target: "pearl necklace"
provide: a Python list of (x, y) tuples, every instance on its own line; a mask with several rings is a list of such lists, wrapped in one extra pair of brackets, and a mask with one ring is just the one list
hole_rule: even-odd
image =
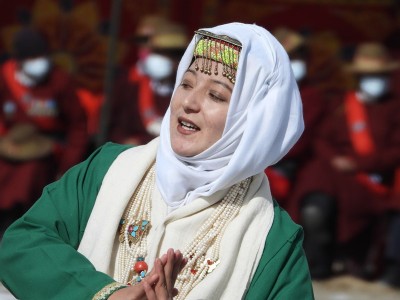
[[(176, 283), (176, 288), (180, 291), (176, 299), (184, 299), (193, 288), (218, 266), (219, 262), (219, 253), (220, 245), (223, 233), (228, 225), (238, 214), (244, 200), (246, 194), (251, 182), (251, 178), (248, 178), (231, 187), (223, 199), (215, 204), (215, 210), (207, 221), (202, 225), (197, 234), (191, 242), (187, 244), (182, 252), (184, 257), (188, 260), (187, 264), (178, 276)], [(117, 281), (128, 284), (133, 284), (141, 281), (147, 271), (147, 264), (143, 261), (147, 254), (147, 233), (150, 226), (151, 200), (151, 196), (155, 183), (155, 169), (153, 165), (137, 188), (130, 201), (128, 208), (125, 212), (120, 232), (120, 247), (118, 248), (116, 270)], [(146, 224), (143, 228), (143, 220)], [(133, 231), (135, 227), (138, 231)], [(138, 263), (142, 265), (137, 267)], [(135, 272), (137, 276), (135, 281)]]
[(184, 248), (183, 255), (188, 259), (188, 263), (178, 276), (176, 286), (179, 292), (177, 299), (185, 299), (189, 292), (201, 281), (219, 265), (219, 253), (220, 245), (223, 233), (228, 225), (238, 214), (244, 200), (246, 194), (251, 182), (251, 178), (248, 178), (231, 187), (225, 197), (216, 204), (216, 209), (207, 221), (202, 225), (194, 239)]
[(117, 281), (123, 283), (130, 285), (140, 281), (146, 274), (148, 267), (144, 260), (147, 254), (147, 233), (150, 227), (151, 201), (151, 196), (155, 182), (155, 164), (153, 164), (131, 198), (129, 204), (128, 208), (125, 213), (120, 225), (120, 236), (119, 234), (120, 247), (118, 247), (116, 270)]

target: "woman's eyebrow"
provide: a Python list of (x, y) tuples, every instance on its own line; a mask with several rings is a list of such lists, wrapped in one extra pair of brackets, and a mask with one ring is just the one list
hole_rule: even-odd
[(226, 88), (227, 89), (232, 93), (233, 90), (232, 89), (230, 86), (223, 82), (215, 79), (212, 80), (212, 81), (217, 84), (219, 84)]
[(188, 72), (194, 74), (192, 75), (197, 75), (196, 71), (192, 69), (188, 69), (184, 72), (187, 73)]

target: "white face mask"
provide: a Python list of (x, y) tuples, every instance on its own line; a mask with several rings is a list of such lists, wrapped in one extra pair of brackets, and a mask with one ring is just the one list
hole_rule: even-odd
[(26, 60), (22, 63), (22, 70), (25, 74), (34, 79), (39, 80), (41, 79), (48, 74), (51, 64), (49, 59), (44, 57), (40, 57), (38, 58)]
[(164, 79), (165, 78), (172, 74), (173, 70), (173, 63), (171, 60), (164, 56), (157, 54), (150, 54), (146, 59), (144, 63), (143, 69), (146, 74), (153, 79), (158, 80)]
[(306, 63), (302, 60), (291, 60), (291, 67), (295, 78), (297, 82), (298, 82), (305, 77), (307, 70)]
[(388, 78), (380, 76), (365, 76), (360, 79), (360, 91), (368, 97), (366, 98), (374, 99), (378, 98), (382, 96), (389, 91), (389, 82)]

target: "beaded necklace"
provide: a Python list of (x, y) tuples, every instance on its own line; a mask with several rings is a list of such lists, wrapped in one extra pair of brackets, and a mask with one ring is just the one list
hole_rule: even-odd
[(222, 200), (218, 202), (215, 210), (207, 221), (202, 225), (194, 239), (183, 249), (183, 256), (188, 259), (188, 263), (178, 276), (176, 286), (179, 292), (177, 299), (185, 299), (188, 293), (201, 281), (218, 266), (220, 262), (219, 257), (219, 249), (223, 233), (228, 225), (238, 214), (244, 200), (246, 194), (251, 182), (251, 178), (248, 178), (231, 187), (226, 195)]
[(150, 227), (151, 201), (151, 196), (155, 181), (155, 165), (154, 163), (141, 182), (131, 198), (127, 209), (120, 223), (119, 239), (120, 243), (120, 247), (118, 247), (116, 270), (117, 281), (130, 285), (141, 281), (145, 276), (148, 270), (148, 266), (145, 260), (147, 253), (147, 233)]
[[(187, 244), (182, 253), (188, 260), (187, 264), (178, 276), (176, 283), (176, 288), (180, 291), (176, 299), (184, 299), (191, 290), (219, 265), (219, 250), (222, 237), (224, 231), (228, 225), (238, 214), (243, 202), (252, 178), (248, 178), (231, 187), (223, 199), (216, 203), (214, 211), (207, 221), (201, 227), (196, 235), (191, 242)], [(147, 254), (147, 233), (150, 227), (151, 197), (155, 182), (155, 169), (153, 165), (137, 188), (131, 199), (127, 209), (121, 222), (120, 237), (120, 245), (117, 255), (116, 273), (118, 282), (129, 284), (133, 284), (142, 280), (148, 270), (148, 267), (144, 260)]]

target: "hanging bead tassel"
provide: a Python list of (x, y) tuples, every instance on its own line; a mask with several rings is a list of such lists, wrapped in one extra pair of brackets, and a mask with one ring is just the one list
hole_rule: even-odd
[(133, 271), (137, 274), (136, 281), (139, 282), (146, 276), (148, 270), (148, 266), (143, 257), (138, 257), (136, 262), (133, 268)]

